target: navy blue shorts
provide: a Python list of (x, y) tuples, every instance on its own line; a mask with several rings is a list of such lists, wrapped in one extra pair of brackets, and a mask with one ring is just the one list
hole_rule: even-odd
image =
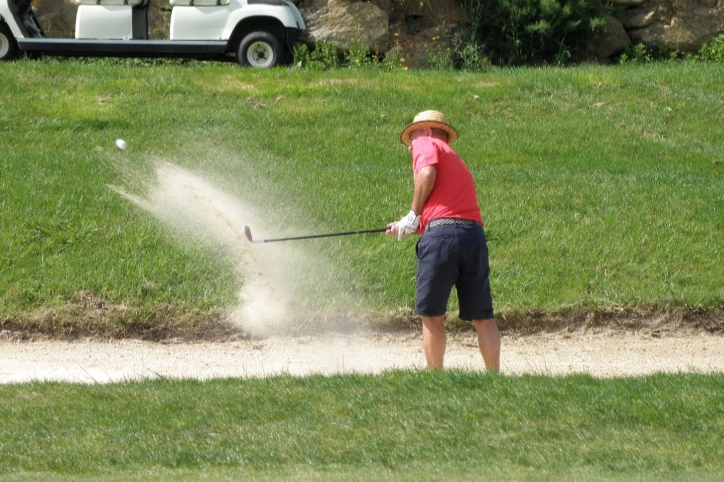
[(487, 243), (483, 227), (478, 224), (467, 225), (449, 224), (434, 227), (425, 232), (418, 242), (416, 250), (418, 259), (417, 288), (415, 313), (422, 316), (436, 317), (444, 315), (453, 286), (457, 289), (460, 309), (459, 318), (467, 321), (489, 319), (494, 317), (493, 305), (489, 280), (489, 264)]

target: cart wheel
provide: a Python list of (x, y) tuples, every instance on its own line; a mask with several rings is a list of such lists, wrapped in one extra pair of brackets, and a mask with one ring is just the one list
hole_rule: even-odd
[(259, 31), (248, 34), (241, 42), (237, 54), (237, 60), (240, 65), (261, 68), (270, 68), (280, 64), (283, 54), (282, 44), (276, 36), (264, 31)]
[(0, 21), (0, 61), (3, 61), (12, 59), (17, 55), (18, 49), (16, 41), (9, 27), (4, 23)]

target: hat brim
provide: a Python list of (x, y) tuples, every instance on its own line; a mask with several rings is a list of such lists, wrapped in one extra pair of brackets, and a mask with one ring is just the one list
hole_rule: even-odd
[(453, 143), (458, 137), (457, 131), (450, 125), (435, 121), (419, 121), (411, 124), (404, 129), (400, 135), (400, 139), (402, 143), (409, 147), (411, 144), (411, 133), (417, 130), (427, 128), (433, 128), (445, 131), (448, 135), (448, 144)]

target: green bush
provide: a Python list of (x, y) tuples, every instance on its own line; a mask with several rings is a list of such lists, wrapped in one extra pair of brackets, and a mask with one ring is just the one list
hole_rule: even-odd
[(408, 69), (402, 63), (402, 53), (399, 47), (394, 47), (396, 48), (391, 49), (387, 54), (381, 57), (377, 57), (378, 62), (377, 66), (381, 69), (390, 71)]
[(581, 57), (593, 33), (606, 30), (613, 7), (594, 0), (492, 0), (488, 2), (482, 2), (478, 0), (462, 0), (462, 4), (471, 19), (466, 44), (473, 44), (481, 46), (483, 52), (494, 64), (503, 65), (546, 64), (564, 64), (570, 59)]
[(321, 41), (316, 44), (315, 48), (311, 50), (304, 44), (294, 48), (294, 64), (312, 70), (320, 70), (339, 67), (340, 63), (339, 53), (334, 45), (325, 41)]
[(614, 59), (616, 63), (628, 65), (638, 65), (647, 64), (653, 62), (665, 62), (665, 63), (678, 61), (682, 59), (691, 59), (691, 56), (687, 57), (683, 57), (680, 52), (666, 45), (660, 46), (649, 46), (643, 43), (638, 43), (629, 46)]
[(485, 54), (483, 46), (475, 42), (471, 42), (464, 45), (462, 49), (457, 53), (460, 60), (460, 66), (461, 70), (477, 72), (485, 70), (490, 67), (490, 61)]
[(361, 39), (356, 39), (351, 42), (348, 52), (344, 55), (344, 63), (347, 67), (354, 68), (363, 68), (371, 66), (375, 60), (372, 55), (370, 49), (366, 44), (362, 43)]
[(455, 52), (451, 48), (447, 47), (448, 48), (441, 48), (437, 51), (433, 52), (428, 52), (428, 68), (440, 71), (446, 71), (453, 70), (455, 66), (454, 59)]
[(332, 43), (322, 41), (317, 43), (314, 49), (310, 50), (306, 44), (294, 48), (294, 66), (313, 70), (323, 70), (332, 68), (345, 67), (355, 69), (375, 67), (384, 70), (399, 70), (403, 68), (399, 49), (393, 49), (388, 56), (380, 56), (372, 53), (369, 47), (359, 39), (354, 39), (348, 51), (340, 54)]
[(702, 46), (699, 52), (698, 59), (702, 61), (724, 63), (724, 35), (720, 35), (710, 42)]
[(649, 63), (653, 60), (653, 53), (644, 43), (637, 43), (626, 48), (618, 57), (618, 63), (622, 64), (637, 65)]

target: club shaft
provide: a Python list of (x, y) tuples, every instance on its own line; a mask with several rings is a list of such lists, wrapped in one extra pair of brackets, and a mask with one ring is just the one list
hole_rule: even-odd
[(368, 230), (363, 230), (344, 232), (302, 236), (271, 239), (266, 239), (254, 240), (254, 242), (275, 242), (297, 240), (309, 239), (340, 236), (353, 235), (384, 232), (389, 228), (385, 227), (386, 228), (380, 228)]

